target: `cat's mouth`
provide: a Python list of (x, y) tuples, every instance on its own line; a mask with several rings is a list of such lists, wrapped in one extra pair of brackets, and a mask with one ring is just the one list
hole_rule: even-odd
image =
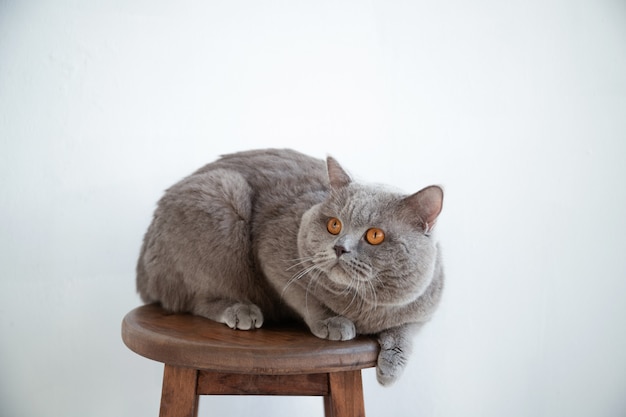
[(341, 285), (348, 286), (357, 282), (368, 282), (369, 278), (368, 269), (353, 261), (347, 261), (341, 258), (338, 258), (331, 267), (329, 273), (330, 279)]

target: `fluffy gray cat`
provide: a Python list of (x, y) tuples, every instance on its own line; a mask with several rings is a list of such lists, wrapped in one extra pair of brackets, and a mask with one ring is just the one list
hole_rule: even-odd
[(205, 166), (168, 189), (160, 201), (145, 237), (137, 267), (137, 288), (144, 302), (159, 302), (168, 311), (193, 313), (241, 330), (260, 328), (265, 320), (302, 319), (316, 337), (334, 340), (349, 340), (360, 334), (377, 335), (381, 348), (377, 366), (377, 378), (382, 385), (389, 385), (399, 377), (410, 353), (413, 333), (431, 317), (441, 297), (444, 277), (438, 245), (430, 234), (442, 208), (443, 194), (441, 188), (433, 185), (407, 197), (382, 187), (355, 182), (332, 157), (325, 162), (290, 150), (258, 150), (227, 155)]

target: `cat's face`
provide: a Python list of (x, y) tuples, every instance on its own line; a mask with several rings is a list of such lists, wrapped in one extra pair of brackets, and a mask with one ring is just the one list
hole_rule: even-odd
[(309, 288), (320, 286), (348, 299), (356, 293), (362, 298), (378, 305), (401, 305), (412, 301), (421, 295), (431, 282), (437, 254), (435, 244), (427, 234), (429, 227), (420, 217), (418, 203), (411, 201), (417, 196), (406, 197), (380, 188), (351, 183), (338, 189), (333, 189), (327, 201), (312, 208), (303, 216), (298, 237), (299, 256), (310, 269), (306, 276), (310, 279)]

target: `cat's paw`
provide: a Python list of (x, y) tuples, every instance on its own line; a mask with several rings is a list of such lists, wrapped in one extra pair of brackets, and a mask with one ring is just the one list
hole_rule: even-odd
[(354, 323), (350, 320), (341, 316), (337, 316), (316, 322), (311, 328), (312, 333), (319, 338), (331, 340), (350, 340), (356, 337), (356, 329)]
[(379, 338), (381, 349), (378, 358), (376, 372), (377, 370), (377, 379), (380, 384), (384, 386), (389, 386), (398, 380), (405, 368), (410, 352), (410, 346), (405, 346), (400, 342), (391, 334), (381, 334)]
[(263, 323), (263, 315), (260, 309), (255, 304), (237, 303), (225, 309), (222, 315), (222, 322), (234, 329), (247, 330), (261, 327)]

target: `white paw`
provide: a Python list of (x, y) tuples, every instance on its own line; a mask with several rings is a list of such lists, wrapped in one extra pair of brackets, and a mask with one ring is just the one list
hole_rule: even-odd
[(316, 322), (311, 328), (312, 333), (319, 338), (331, 340), (350, 340), (356, 337), (356, 329), (354, 323), (345, 317), (337, 316)]
[(251, 304), (238, 303), (226, 308), (222, 316), (222, 322), (234, 329), (247, 330), (254, 328), (260, 328), (263, 323), (263, 314), (257, 305)]

